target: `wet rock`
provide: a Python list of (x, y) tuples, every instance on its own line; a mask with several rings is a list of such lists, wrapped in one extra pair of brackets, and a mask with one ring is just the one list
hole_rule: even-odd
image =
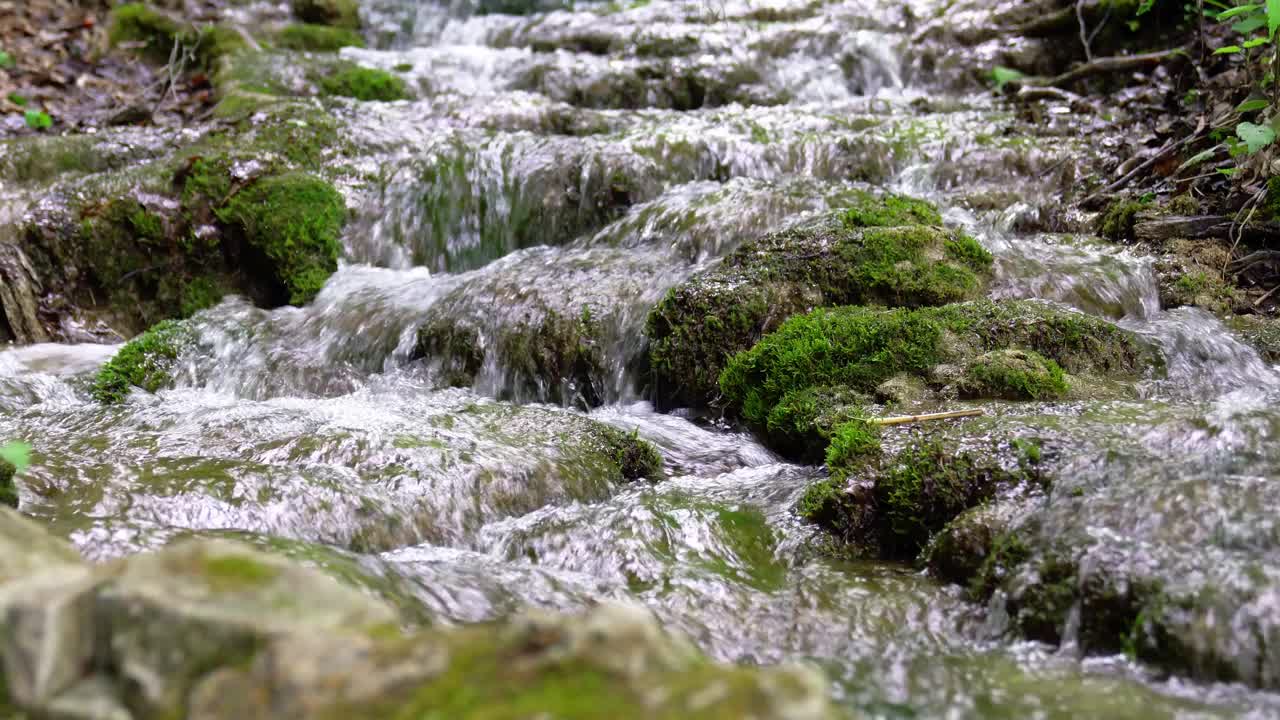
[(1267, 363), (1280, 363), (1280, 320), (1274, 317), (1267, 317), (1256, 315), (1243, 315), (1232, 317), (1229, 322), (1229, 326), (1248, 344), (1253, 347)]
[(295, 50), (325, 52), (335, 52), (344, 47), (364, 47), (365, 43), (360, 34), (350, 29), (305, 23), (294, 23), (281, 30), (277, 41), (280, 47)]
[[(744, 244), (721, 263), (674, 288), (653, 311), (647, 323), (654, 388), (663, 405), (704, 405), (715, 398), (719, 374), (727, 359), (779, 326), (791, 315), (822, 306), (851, 304), (879, 304), (915, 307), (938, 305), (976, 297), (985, 280), (992, 258), (973, 239), (919, 223), (937, 219), (929, 206), (896, 197), (881, 201), (868, 196), (846, 211)], [(896, 227), (867, 227), (880, 222)]]
[(586, 408), (616, 400), (629, 391), (628, 373), (644, 350), (634, 331), (637, 321), (660, 295), (665, 276), (671, 274), (669, 257), (664, 253), (596, 248), (580, 251), (552, 251), (536, 249), (510, 256), (465, 276), (458, 285), (430, 307), (418, 332), (414, 353), (444, 385), (470, 387), (497, 398), (519, 402), (536, 401)]

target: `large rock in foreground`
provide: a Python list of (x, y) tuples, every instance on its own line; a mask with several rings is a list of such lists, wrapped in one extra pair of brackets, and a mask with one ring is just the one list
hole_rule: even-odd
[(735, 668), (711, 663), (685, 639), (666, 633), (646, 610), (605, 605), (577, 617), (531, 613), (504, 623), (403, 633), (391, 607), (316, 570), (242, 543), (223, 540), (186, 540), (154, 553), (95, 567), (79, 562), (73, 550), (14, 512), (0, 507), (0, 630), (0, 711), (23, 710), (38, 717), (224, 720), (321, 718), (522, 717), (593, 718), (835, 718), (821, 675), (802, 669)]

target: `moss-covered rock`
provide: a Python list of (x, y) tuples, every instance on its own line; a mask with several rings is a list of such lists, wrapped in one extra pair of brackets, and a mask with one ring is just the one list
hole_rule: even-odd
[(789, 316), (822, 306), (852, 304), (878, 304), (911, 307), (940, 305), (976, 297), (983, 286), (992, 258), (971, 238), (930, 226), (864, 227), (870, 221), (903, 222), (937, 218), (921, 203), (892, 197), (879, 206), (864, 206), (746, 243), (717, 266), (674, 288), (650, 314), (647, 325), (654, 385), (660, 404), (702, 405), (714, 398), (720, 370), (732, 354), (746, 349)]
[(300, 173), (290, 173), (261, 179), (240, 191), (217, 211), (218, 218), (239, 230), (248, 248), (261, 257), (271, 277), (279, 304), (304, 304), (313, 298), (336, 269), (340, 249), (339, 236), (347, 216), (344, 198), (332, 185), (316, 177)]
[(360, 29), (361, 25), (358, 0), (291, 0), (290, 5), (293, 15), (300, 20), (307, 23), (333, 26), (355, 30)]
[(1018, 484), (1023, 478), (1022, 472), (1007, 470), (992, 453), (982, 454), (959, 448), (955, 445), (927, 439), (914, 439), (890, 458), (881, 459), (878, 432), (868, 423), (849, 423), (837, 430), (828, 453), (829, 478), (809, 486), (798, 507), (802, 517), (825, 528), (844, 546), (860, 554), (871, 554), (890, 559), (910, 561), (917, 557), (933, 536), (961, 513), (992, 498), (1000, 486)]
[(405, 99), (410, 97), (403, 80), (389, 72), (382, 70), (351, 65), (342, 68), (319, 79), (319, 86), (323, 94), (354, 98), (363, 101), (377, 101), (386, 102)]
[(347, 28), (305, 23), (296, 23), (285, 27), (279, 34), (277, 41), (279, 46), (288, 49), (307, 51), (334, 52), (344, 47), (365, 47), (364, 40), (358, 32)]
[(1018, 349), (1002, 349), (985, 353), (970, 361), (959, 384), (960, 395), (968, 397), (1019, 400), (1046, 400), (1064, 397), (1069, 389), (1062, 368), (1055, 362), (1034, 351)]
[(165, 320), (126, 344), (99, 370), (90, 392), (97, 401), (109, 404), (123, 402), (132, 388), (139, 388), (148, 392), (155, 392), (173, 383), (172, 371), (181, 352), (190, 342), (192, 338), (190, 327), (181, 321)]
[[(753, 347), (731, 358), (720, 377), (720, 388), (727, 403), (757, 428), (768, 428), (770, 416), (787, 397), (811, 387), (844, 386), (854, 391), (871, 392), (887, 379), (906, 372), (936, 386), (961, 385), (970, 396), (1027, 397), (1032, 390), (1054, 396), (1066, 390), (1062, 368), (1077, 373), (1134, 378), (1158, 365), (1158, 357), (1134, 335), (1106, 321), (1039, 301), (980, 301), (932, 308), (886, 310), (862, 307), (821, 308), (792, 318)], [(983, 368), (967, 374), (956, 382), (947, 369), (973, 360)], [(1036, 372), (1026, 376), (1028, 361)]]

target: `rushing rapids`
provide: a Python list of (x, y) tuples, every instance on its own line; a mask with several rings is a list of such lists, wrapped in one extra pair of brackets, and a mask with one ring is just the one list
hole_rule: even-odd
[[(325, 100), (347, 149), (321, 163), (350, 208), (337, 267), (310, 302), (272, 308), (235, 294), (185, 320), (189, 340), (173, 360), (169, 385), (107, 405), (94, 398), (95, 375), (126, 339), (110, 313), (31, 310), (43, 270), (23, 255), (25, 222), (46, 222), (79, 194), (146, 188), (148, 163), (207, 131), (107, 131), (87, 150), (91, 168), (44, 175), (12, 140), (0, 200), (5, 333), (19, 342), (0, 351), (0, 438), (30, 442), (33, 463), (16, 477), (21, 509), (96, 563), (139, 555), (191, 536), (238, 539), (324, 568), (398, 608), (408, 625), (453, 625), (508, 618), (526, 608), (579, 612), (605, 600), (639, 603), (715, 660), (749, 666), (802, 661), (821, 667), (840, 711), (867, 717), (1215, 718), (1280, 716), (1280, 561), (1275, 478), (1280, 477), (1280, 373), (1210, 313), (1195, 308), (1163, 309), (1150, 260), (1091, 238), (1060, 198), (1109, 146), (1066, 108), (1029, 137), (975, 78), (1005, 52), (1035, 53), (1036, 39), (974, 41), (1000, 3), (770, 0), (510, 3), (365, 0), (361, 8), (368, 48), (344, 48), (340, 58), (401, 76), (409, 99), (389, 103)], [(974, 449), (1011, 438), (1034, 442), (1054, 477), (1048, 489), (1003, 493), (992, 505), (1022, 554), (971, 582), (994, 584), (979, 598), (916, 565), (830, 553), (824, 533), (795, 512), (823, 467), (790, 462), (742, 428), (701, 410), (671, 409), (654, 394), (646, 319), (669, 292), (753, 241), (846, 207), (868, 187), (926, 199), (994, 256), (984, 295), (995, 300), (1040, 299), (1115, 323), (1160, 355), (1160, 368), (1116, 392), (1019, 402), (967, 398), (947, 406), (986, 412), (935, 431)], [(266, 51), (239, 59), (238, 82), (307, 96), (311, 54)], [(1164, 593), (1107, 638), (1105, 593), (1131, 598), (1150, 584)], [(247, 3), (228, 12), (243, 23), (274, 17), (273, 3)], [(662, 469), (628, 458), (637, 437), (661, 453)], [(1061, 582), (1048, 571), (1065, 551), (1072, 571)], [(884, 436), (890, 450), (908, 441), (907, 432)]]

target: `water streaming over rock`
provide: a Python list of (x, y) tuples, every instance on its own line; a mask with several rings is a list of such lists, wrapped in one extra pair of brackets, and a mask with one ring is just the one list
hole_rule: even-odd
[[(87, 400), (85, 384), (114, 347), (33, 345), (0, 351), (0, 438), (26, 438), (35, 445), (34, 465), (20, 481), (24, 510), (47, 521), (93, 559), (138, 552), (188, 532), (237, 531), (331, 544), (355, 554), (436, 621), (469, 622), (506, 615), (522, 605), (575, 609), (604, 598), (637, 599), (719, 659), (752, 664), (804, 659), (828, 669), (840, 701), (876, 717), (1273, 717), (1280, 698), (1230, 685), (1199, 685), (1168, 678), (1120, 656), (1085, 660), (1011, 637), (959, 591), (899, 565), (834, 561), (815, 550), (821, 539), (792, 513), (799, 494), (822, 470), (785, 463), (746, 434), (655, 411), (644, 399), (645, 315), (670, 287), (750, 240), (843, 202), (856, 187), (882, 186), (930, 198), (997, 256), (996, 298), (1043, 298), (1118, 322), (1150, 339), (1165, 355), (1167, 372), (1130, 400), (1105, 403), (991, 404), (990, 422), (1035, 433), (1072, 459), (1057, 493), (1089, 488), (1080, 503), (1051, 505), (1040, 532), (1089, 539), (1098, 555), (1129, 551), (1125, 562), (1142, 563), (1147, 542), (1221, 557), (1222, 584), (1238, 589), (1280, 572), (1268, 479), (1278, 475), (1280, 375), (1203, 310), (1162, 311), (1152, 269), (1142, 257), (1071, 234), (1056, 199), (1096, 152), (1077, 137), (1009, 138), (1000, 131), (1008, 117), (965, 76), (990, 47), (958, 51), (891, 1), (547, 3), (531, 16), (500, 14), (502, 2), (367, 1), (375, 47), (343, 52), (364, 65), (408, 70), (415, 100), (345, 111), (346, 132), (366, 153), (354, 163), (378, 179), (349, 198), (355, 207), (341, 268), (307, 307), (261, 310), (235, 297), (195, 317), (196, 344), (180, 359), (177, 387), (106, 409)], [(591, 419), (640, 434), (663, 451), (668, 481), (630, 486), (601, 478), (593, 457), (572, 455), (564, 438), (592, 431)], [(557, 382), (523, 355), (529, 338), (579, 324), (592, 328), (587, 368)], [(970, 29), (984, 21), (981, 3), (965, 3), (957, 12)], [(1160, 485), (1159, 514), (1128, 495)], [(478, 356), (452, 356), (448, 339), (462, 336)], [(933, 2), (911, 9), (916, 18), (937, 15)]]

